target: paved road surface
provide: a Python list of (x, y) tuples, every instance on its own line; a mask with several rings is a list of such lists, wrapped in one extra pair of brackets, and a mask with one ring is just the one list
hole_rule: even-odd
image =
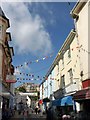
[(36, 114), (34, 113), (30, 114), (27, 116), (22, 115), (18, 115), (17, 111), (15, 115), (15, 116), (10, 119), (11, 120), (46, 120), (46, 115), (42, 115), (42, 117), (40, 114)]

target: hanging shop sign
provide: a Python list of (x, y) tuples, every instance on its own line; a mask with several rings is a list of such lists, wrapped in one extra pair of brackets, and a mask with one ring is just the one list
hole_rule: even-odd
[(16, 83), (17, 82), (15, 76), (16, 75), (7, 75), (6, 78), (6, 82), (9, 83)]

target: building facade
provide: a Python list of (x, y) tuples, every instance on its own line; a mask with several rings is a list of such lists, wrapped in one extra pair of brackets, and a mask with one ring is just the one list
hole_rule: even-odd
[[(11, 41), (11, 37), (10, 32), (6, 32), (6, 31), (10, 26), (8, 17), (7, 19), (3, 11), (2, 10), (1, 6), (0, 8), (0, 110), (1, 110), (6, 106), (8, 108), (10, 107), (13, 101), (14, 94), (14, 90), (13, 83), (16, 82), (15, 77), (13, 76), (14, 70), (14, 66), (12, 64), (12, 56), (14, 55), (13, 48), (14, 47), (10, 47), (8, 42)], [(10, 79), (7, 79), (7, 77), (8, 75)], [(11, 79), (12, 75), (13, 77), (15, 79)], [(2, 116), (1, 114), (0, 117)], [(1, 111), (0, 113), (2, 113)]]
[(88, 109), (90, 106), (90, 78), (89, 80), (90, 76), (90, 63), (89, 65), (90, 58), (90, 37), (89, 33), (90, 27), (90, 0), (87, 0), (87, 2), (80, 2), (76, 4), (76, 5), (71, 12), (72, 17), (73, 16), (75, 23), (77, 35), (78, 44), (81, 45), (81, 46), (79, 54), (80, 66), (80, 71), (81, 81), (79, 82), (81, 86), (81, 89), (80, 87), (79, 91), (76, 92), (74, 96), (74, 100), (77, 101), (80, 105), (80, 110), (84, 110), (90, 112), (90, 110)]
[[(88, 2), (82, 2), (82, 0), (80, 0), (80, 1), (76, 3), (75, 7), (72, 9), (71, 14), (74, 20), (75, 29), (72, 29), (66, 39), (64, 43), (57, 54), (55, 59), (50, 67), (49, 72), (48, 70), (45, 79), (40, 85), (41, 92), (42, 91), (44, 91), (44, 93), (40, 92), (40, 99), (44, 99), (43, 100), (46, 98), (50, 99), (52, 102), (53, 100), (52, 105), (61, 106), (72, 106), (72, 109), (78, 111), (82, 110), (84, 109), (84, 105), (83, 102), (85, 102), (87, 100), (88, 105), (90, 101), (90, 65), (89, 63), (90, 59), (90, 55), (89, 51), (90, 47), (90, 37), (89, 33), (90, 27), (90, 13), (90, 1), (88, 0), (86, 1)], [(52, 99), (53, 97), (50, 98), (50, 96), (54, 96), (54, 98), (55, 100)], [(68, 99), (70, 100), (68, 103)], [(42, 86), (43, 84), (43, 88)], [(43, 98), (42, 96), (43, 94)], [(81, 95), (81, 99), (80, 97)]]
[[(34, 83), (26, 83), (21, 85), (16, 88), (17, 91), (16, 91), (16, 96), (15, 96), (15, 99), (17, 99), (17, 100), (15, 100), (16, 102), (15, 103), (16, 105), (18, 105), (18, 103), (21, 101), (23, 102), (23, 104), (27, 103), (28, 104), (28, 106), (31, 106), (33, 109), (35, 109), (35, 107), (37, 106), (38, 103), (38, 100), (39, 100), (39, 91), (41, 91), (39, 90), (39, 85)], [(23, 87), (25, 89), (25, 91), (20, 91), (20, 88), (22, 88)], [(26, 101), (26, 97), (28, 97), (28, 100)], [(23, 97), (25, 100), (23, 100)], [(21, 93), (21, 92), (23, 92)], [(25, 97), (25, 98), (24, 97)]]

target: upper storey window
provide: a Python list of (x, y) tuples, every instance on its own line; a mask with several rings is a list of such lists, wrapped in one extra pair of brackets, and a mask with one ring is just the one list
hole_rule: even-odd
[(3, 35), (3, 25), (0, 25), (0, 41), (2, 39)]
[(62, 76), (61, 77), (61, 83), (63, 89), (65, 86), (65, 75), (64, 75)]
[(68, 53), (68, 58), (71, 58), (71, 52), (69, 48)]
[(71, 68), (68, 72), (70, 82), (72, 83), (73, 79), (73, 73)]
[(2, 25), (0, 25), (0, 39), (2, 39)]

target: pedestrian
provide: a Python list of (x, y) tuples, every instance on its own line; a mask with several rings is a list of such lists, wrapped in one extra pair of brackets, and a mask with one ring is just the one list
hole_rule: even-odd
[(26, 120), (26, 119), (28, 115), (27, 109), (24, 109), (23, 116), (24, 114), (24, 120)]
[(41, 111), (40, 106), (38, 109), (38, 115)]
[(38, 112), (38, 107), (36, 105), (35, 110), (36, 115)]
[(47, 120), (53, 120), (52, 108), (50, 108), (52, 107), (48, 108), (46, 113), (47, 115)]
[(2, 110), (2, 120), (9, 120), (10, 116), (9, 117), (9, 112), (7, 106), (5, 105)]

